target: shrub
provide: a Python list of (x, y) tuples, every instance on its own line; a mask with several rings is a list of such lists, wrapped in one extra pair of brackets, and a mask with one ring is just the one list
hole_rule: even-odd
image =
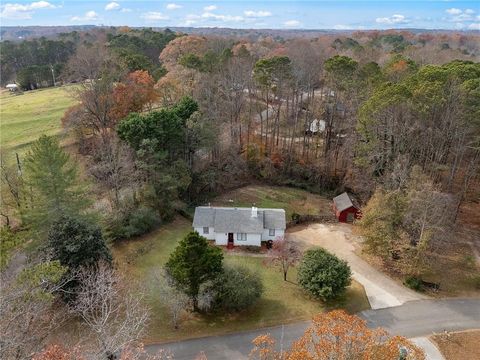
[(422, 280), (414, 276), (410, 276), (406, 278), (404, 284), (408, 287), (416, 291), (422, 291), (423, 289), (423, 285)]
[(10, 228), (6, 226), (2, 226), (0, 230), (0, 270), (6, 268), (9, 262), (11, 254), (16, 247), (23, 241), (23, 236), (19, 232), (15, 232)]
[(212, 291), (214, 295), (213, 305), (214, 309), (220, 309), (228, 311), (239, 311), (247, 308), (254, 304), (261, 296), (263, 292), (263, 284), (258, 274), (254, 273), (247, 268), (240, 266), (227, 266), (224, 270), (212, 283), (206, 292)]
[(474, 286), (476, 290), (480, 290), (480, 275), (475, 275), (477, 276), (473, 276), (472, 279), (473, 286)]
[(306, 252), (300, 264), (298, 272), (298, 279), (301, 286), (314, 296), (323, 300), (328, 300), (336, 297), (342, 294), (351, 282), (351, 272), (350, 268), (346, 262), (337, 258), (336, 256), (322, 249), (313, 249)]
[(300, 220), (301, 216), (300, 214), (294, 212), (293, 214), (292, 212), (291, 218), (294, 223), (298, 224)]
[(107, 234), (109, 239), (116, 241), (142, 235), (150, 231), (161, 222), (157, 214), (153, 209), (145, 207), (141, 207), (139, 208), (131, 208), (115, 215), (108, 220), (107, 227)]

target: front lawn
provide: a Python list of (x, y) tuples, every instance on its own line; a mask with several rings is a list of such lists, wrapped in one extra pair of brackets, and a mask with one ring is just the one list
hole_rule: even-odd
[[(263, 296), (251, 309), (234, 315), (211, 315), (205, 316), (194, 314), (183, 322), (180, 329), (175, 331), (170, 324), (168, 315), (157, 298), (153, 297), (149, 298), (149, 304), (152, 309), (152, 317), (145, 341), (150, 343), (213, 335), (244, 330), (271, 326), (289, 322), (309, 319), (315, 314), (323, 311), (328, 308), (342, 307), (351, 312), (356, 312), (370, 307), (362, 286), (354, 282), (344, 298), (327, 305), (306, 295), (296, 283), (296, 272), (294, 268), (289, 274), (289, 281), (285, 283), (279, 270), (263, 266), (263, 258), (243, 255), (225, 253), (225, 264), (241, 264), (260, 274), (262, 278), (265, 289)], [(143, 284), (148, 288), (151, 274), (158, 268), (162, 267), (180, 239), (191, 230), (191, 222), (178, 217), (175, 221), (144, 237), (134, 240), (127, 241), (114, 247), (114, 256), (119, 267), (124, 274), (131, 279)]]

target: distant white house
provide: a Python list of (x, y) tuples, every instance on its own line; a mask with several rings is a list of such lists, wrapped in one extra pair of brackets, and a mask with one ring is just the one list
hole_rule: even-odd
[(9, 91), (13, 92), (18, 90), (18, 85), (13, 83), (9, 84), (7, 84), (6, 87)]
[(325, 131), (326, 124), (325, 120), (321, 119), (320, 120), (316, 119), (314, 119), (310, 124), (309, 129), (307, 129), (306, 133), (309, 134), (316, 134), (320, 132), (320, 133)]
[(274, 240), (279, 237), (283, 237), (285, 232), (286, 225), (285, 210), (281, 209), (243, 208), (215, 207), (203, 206), (196, 208), (193, 223), (193, 228), (201, 235), (210, 240), (214, 240), (216, 245), (226, 245), (230, 247), (247, 245), (260, 246), (262, 241)]

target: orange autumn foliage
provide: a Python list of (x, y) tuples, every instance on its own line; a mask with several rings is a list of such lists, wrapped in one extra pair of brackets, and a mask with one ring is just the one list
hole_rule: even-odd
[(63, 346), (56, 344), (51, 344), (40, 353), (34, 355), (32, 360), (81, 360), (85, 359), (79, 354), (79, 352), (76, 348), (72, 350), (66, 350)]
[(312, 326), (306, 330), (303, 336), (292, 344), (289, 349), (281, 353), (275, 350), (275, 340), (268, 335), (262, 335), (253, 340), (254, 348), (250, 355), (250, 359), (267, 360), (378, 360), (386, 360), (399, 359), (401, 351), (406, 353), (405, 360), (424, 360), (425, 356), (422, 350), (405, 338), (398, 336), (391, 336), (383, 329), (369, 329), (365, 321), (354, 315), (350, 315), (340, 309), (326, 313), (320, 314), (314, 317)]
[(404, 60), (399, 60), (399, 61), (394, 64), (393, 63), (392, 70), (394, 72), (404, 72), (406, 69), (407, 71), (408, 63)]
[(172, 71), (177, 65), (179, 60), (183, 56), (187, 54), (194, 54), (200, 57), (204, 55), (207, 50), (207, 40), (205, 37), (194, 35), (187, 35), (178, 37), (168, 43), (161, 53), (159, 58), (162, 64), (168, 71)]
[(151, 75), (147, 71), (141, 70), (132, 72), (128, 75), (125, 81), (116, 85), (113, 93), (114, 105), (111, 114), (113, 118), (119, 120), (127, 116), (131, 112), (141, 112), (144, 108), (152, 105), (158, 98), (158, 94), (154, 87), (155, 82)]

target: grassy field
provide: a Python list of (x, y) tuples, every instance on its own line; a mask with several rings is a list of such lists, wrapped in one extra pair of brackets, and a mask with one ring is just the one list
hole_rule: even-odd
[(60, 120), (67, 109), (75, 103), (67, 91), (68, 87), (60, 87), (56, 88), (48, 88), (25, 92), (21, 95), (14, 95), (4, 90), (0, 95), (0, 109), (1, 126), (0, 145), (1, 149), (7, 152), (14, 151), (23, 152), (31, 142), (35, 140), (42, 134), (55, 135), (59, 134), (61, 130), (61, 125)]
[[(249, 310), (233, 315), (204, 315), (190, 314), (184, 321), (179, 330), (174, 330), (170, 324), (168, 315), (158, 299), (153, 292), (149, 300), (153, 316), (147, 334), (146, 342), (159, 342), (187, 338), (221, 334), (250, 329), (272, 326), (283, 323), (310, 319), (313, 315), (331, 308), (342, 307), (351, 312), (356, 312), (370, 307), (362, 286), (357, 283), (352, 284), (344, 297), (331, 304), (326, 304), (311, 298), (296, 284), (296, 270), (292, 269), (289, 273), (289, 281), (283, 281), (282, 274), (277, 269), (265, 266), (262, 258), (245, 255), (231, 254), (225, 251), (225, 263), (243, 265), (260, 274), (265, 287), (265, 291), (261, 299)], [(114, 256), (119, 267), (130, 279), (150, 287), (152, 274), (157, 269), (161, 268), (180, 239), (191, 230), (191, 222), (178, 217), (175, 221), (144, 237), (117, 245), (114, 249)]]
[(328, 214), (332, 214), (332, 205), (331, 200), (319, 195), (310, 193), (304, 190), (287, 187), (279, 187), (263, 185), (250, 185), (225, 193), (212, 201), (212, 205), (219, 206), (251, 207), (254, 203), (257, 207), (270, 208), (281, 208), (286, 209), (287, 221), (291, 219), (292, 213), (319, 215)]

